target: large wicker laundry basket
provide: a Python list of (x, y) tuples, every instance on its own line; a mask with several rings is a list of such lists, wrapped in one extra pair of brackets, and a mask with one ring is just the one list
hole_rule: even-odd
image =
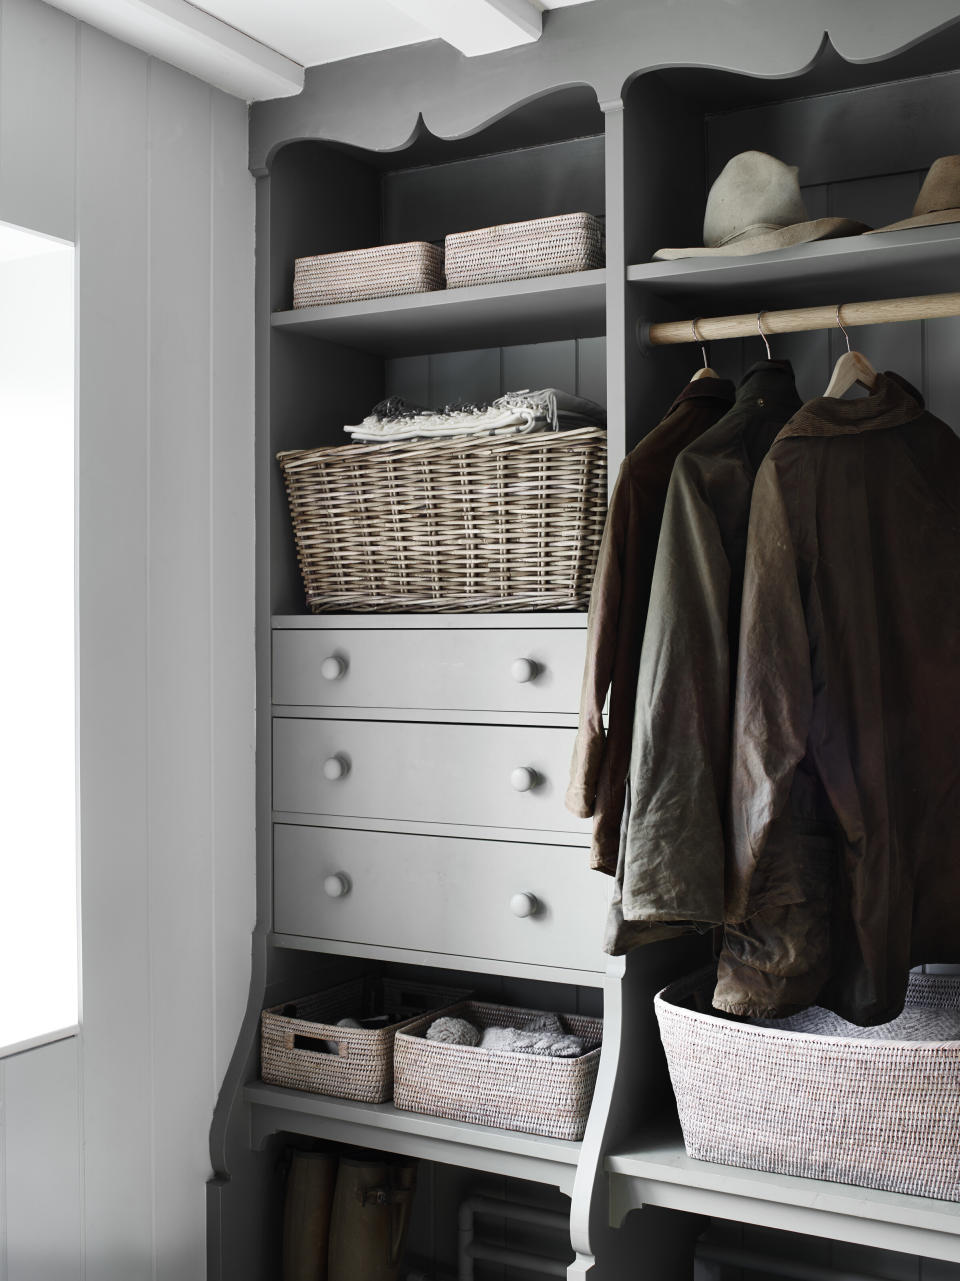
[[(714, 974), (698, 974), (668, 986), (654, 999), (688, 1155), (707, 1161), (954, 1201), (960, 1200), (960, 1041), (872, 1039), (826, 1010), (814, 1008), (772, 1027), (734, 1021), (709, 1013)], [(960, 1002), (960, 978), (913, 974), (907, 996), (907, 1016), (928, 1012), (933, 1030), (939, 1020), (955, 1027)], [(880, 1036), (896, 1035), (898, 1020), (872, 1032)], [(859, 1035), (836, 1035), (837, 1027)]]
[(566, 431), (542, 431), (499, 437), (457, 437), (420, 441), (345, 445), (278, 454), (284, 477), (308, 606), (312, 612), (470, 612), (587, 609), (606, 508), (606, 431), (589, 426)]
[[(432, 1014), (401, 1028), (394, 1042), (395, 1072), (394, 1104), (397, 1108), (456, 1120), (572, 1140), (583, 1138), (599, 1065), (603, 1019), (581, 1015), (563, 1015), (565, 1029), (596, 1047), (576, 1058), (556, 1058), (427, 1040), (424, 1035), (433, 1018)], [(522, 1026), (539, 1012), (471, 1001), (452, 1007), (444, 1013), (460, 1017), (480, 1028)]]

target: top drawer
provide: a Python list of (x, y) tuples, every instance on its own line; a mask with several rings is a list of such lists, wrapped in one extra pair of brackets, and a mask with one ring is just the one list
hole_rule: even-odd
[(273, 702), (282, 705), (395, 708), (492, 712), (577, 713), (586, 639), (585, 627), (548, 629), (290, 629), (276, 629), (273, 634)]

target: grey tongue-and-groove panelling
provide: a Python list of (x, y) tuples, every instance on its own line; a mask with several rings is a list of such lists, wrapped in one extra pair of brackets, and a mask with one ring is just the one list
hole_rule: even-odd
[[(34, 0), (0, 0), (0, 219), (77, 242), (80, 748), (83, 1011), (81, 1035), (0, 1062), (0, 1281), (194, 1281), (204, 1276), (208, 1123), (247, 999), (253, 903), (253, 182), (246, 167), (247, 110), (241, 103)], [(66, 626), (71, 606), (69, 584), (54, 584), (47, 616), (28, 625)], [(42, 947), (42, 912), (36, 907), (38, 946)]]

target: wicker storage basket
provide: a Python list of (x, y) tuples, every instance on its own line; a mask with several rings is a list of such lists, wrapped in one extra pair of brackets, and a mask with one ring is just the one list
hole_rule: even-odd
[[(463, 999), (465, 991), (367, 976), (354, 979), (313, 995), (261, 1012), (261, 1075), (264, 1082), (376, 1104), (390, 1099), (393, 1091), (393, 1048), (396, 1031), (429, 1009), (433, 1018), (438, 1010)], [(379, 1029), (352, 1029), (335, 1026), (338, 1018), (365, 1016), (387, 1010), (397, 1013), (400, 1021)]]
[(448, 235), (445, 240), (445, 267), (447, 287), (453, 288), (568, 273), (602, 267), (604, 262), (604, 238), (602, 225), (598, 218), (588, 213), (569, 214), (501, 225)]
[[(600, 1059), (599, 1047), (575, 1059), (553, 1058), (525, 1053), (510, 1053), (425, 1040), (424, 1034), (433, 1017), (428, 1016), (404, 1027), (394, 1040), (396, 1108), (463, 1121), (576, 1141), (583, 1137)], [(445, 1012), (467, 1019), (477, 1027), (513, 1026), (539, 1012), (475, 1002), (465, 1002)], [(601, 1041), (603, 1019), (566, 1014), (563, 1020), (570, 1031), (590, 1042)]]
[(293, 308), (361, 301), (367, 299), (440, 290), (444, 285), (443, 250), (424, 241), (398, 244), (295, 259)]
[(500, 438), (482, 437), (338, 446), (280, 454), (308, 605), (312, 612), (377, 612), (514, 611), (586, 608), (602, 533), (606, 504), (606, 436), (600, 428), (581, 428), (562, 432), (546, 431)]
[[(790, 1020), (793, 1030), (741, 1023), (699, 1011), (708, 1010), (715, 975), (701, 973), (667, 987), (654, 999), (688, 1155), (707, 1161), (954, 1201), (960, 1201), (960, 1041), (905, 1041), (830, 1035), (824, 1029), (848, 1024), (818, 1007)], [(907, 1008), (960, 1010), (960, 978), (911, 974)]]

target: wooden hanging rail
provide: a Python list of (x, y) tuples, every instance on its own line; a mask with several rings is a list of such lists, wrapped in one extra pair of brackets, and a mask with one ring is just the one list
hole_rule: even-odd
[[(847, 327), (960, 316), (960, 292), (948, 293), (864, 302), (845, 302), (841, 303), (843, 324)], [(644, 337), (651, 345), (667, 345), (758, 336), (758, 313), (714, 317), (696, 318), (697, 337), (693, 336), (693, 320), (668, 321), (646, 325)], [(761, 312), (763, 333), (771, 335), (837, 328), (837, 304)]]

